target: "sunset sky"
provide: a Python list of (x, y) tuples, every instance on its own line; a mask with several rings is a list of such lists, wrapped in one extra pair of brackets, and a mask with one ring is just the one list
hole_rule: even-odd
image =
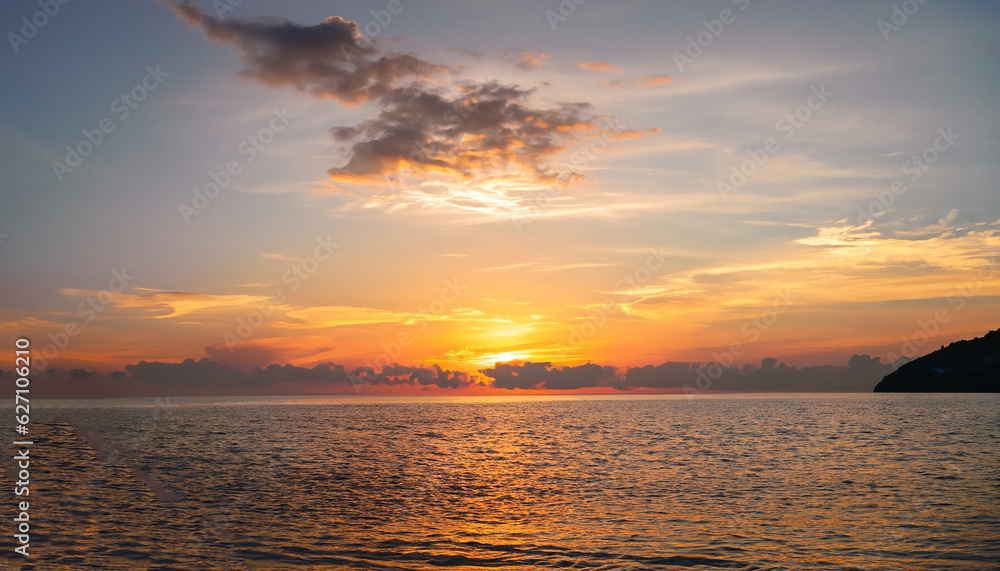
[(320, 363), (430, 366), (471, 373), (504, 361), (637, 366), (674, 361), (757, 363), (769, 356), (794, 365), (843, 364), (856, 352), (891, 361), (914, 336), (921, 354), (998, 327), (1000, 314), (1000, 145), (999, 4), (989, 2), (869, 2), (533, 2), (397, 0), (326, 2), (244, 2), (220, 14), (221, 2), (70, 2), (39, 26), (37, 2), (5, 2), (0, 9), (7, 45), (3, 48), (2, 205), (0, 216), (0, 324), (8, 340), (27, 335), (47, 365), (111, 371), (137, 362), (210, 358), (243, 371), (272, 363), (311, 367)]

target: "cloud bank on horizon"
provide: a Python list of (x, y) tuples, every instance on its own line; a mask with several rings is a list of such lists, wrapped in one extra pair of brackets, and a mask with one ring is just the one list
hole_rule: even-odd
[[(38, 374), (32, 386), (39, 397), (112, 397), (301, 394), (311, 395), (460, 394), (571, 391), (687, 393), (691, 394), (727, 391), (815, 392), (868, 392), (895, 367), (867, 355), (853, 355), (846, 366), (825, 365), (801, 368), (780, 363), (774, 358), (764, 359), (759, 366), (725, 367), (720, 363), (666, 362), (655, 366), (619, 368), (588, 363), (576, 366), (556, 366), (548, 362), (501, 363), (472, 375), (464, 372), (443, 370), (440, 366), (413, 367), (394, 364), (384, 366), (378, 371), (371, 367), (348, 368), (341, 364), (327, 363), (309, 368), (275, 364), (250, 370), (238, 370), (206, 358), (198, 361), (187, 359), (180, 363), (142, 362), (125, 366), (123, 371), (104, 373), (80, 368), (47, 370)], [(0, 371), (0, 379), (13, 381), (16, 377), (13, 371)]]

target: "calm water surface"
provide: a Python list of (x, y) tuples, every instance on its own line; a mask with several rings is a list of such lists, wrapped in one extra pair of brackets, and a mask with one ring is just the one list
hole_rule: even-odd
[[(33, 403), (32, 567), (9, 555), (3, 560), (10, 569), (484, 569), (996, 569), (1000, 561), (1000, 395), (881, 395), (825, 395), (475, 398), (455, 399), (333, 399), (193, 401), (110, 401)], [(14, 489), (10, 471), (3, 488)]]

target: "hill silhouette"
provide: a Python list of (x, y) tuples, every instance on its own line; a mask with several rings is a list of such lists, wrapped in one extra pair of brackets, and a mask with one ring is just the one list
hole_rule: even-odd
[(1000, 392), (1000, 329), (987, 333), (984, 337), (959, 341), (905, 364), (882, 379), (873, 392)]

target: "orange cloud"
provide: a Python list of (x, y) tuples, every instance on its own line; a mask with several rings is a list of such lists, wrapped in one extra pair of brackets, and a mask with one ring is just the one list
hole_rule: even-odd
[(600, 72), (615, 72), (620, 71), (618, 67), (608, 62), (596, 61), (591, 62), (581, 62), (577, 64), (577, 67), (581, 69)]
[(608, 137), (608, 140), (613, 142), (617, 141), (640, 138), (648, 135), (660, 133), (662, 130), (658, 128), (652, 128), (644, 131), (630, 130), (617, 133)]
[(518, 62), (518, 67), (525, 69), (536, 69), (541, 68), (549, 57), (549, 55), (544, 53), (538, 53), (522, 52)]
[[(159, 319), (164, 318), (173, 318), (197, 312), (214, 312), (235, 308), (252, 308), (268, 300), (268, 296), (239, 295), (218, 295), (179, 291), (171, 291), (142, 288), (134, 288), (141, 294), (116, 294), (113, 303), (119, 307), (144, 309), (152, 313), (148, 317)], [(70, 295), (89, 296), (99, 294), (95, 291), (68, 289), (62, 291)]]
[(365, 307), (337, 306), (316, 306), (288, 311), (286, 315), (298, 322), (279, 325), (288, 328), (306, 328), (310, 329), (332, 327), (389, 323), (401, 323), (412, 322), (421, 316), (410, 313), (403, 313)]
[(673, 82), (675, 78), (665, 75), (657, 75), (655, 76), (647, 76), (639, 77), (628, 80), (620, 80), (605, 82), (605, 85), (616, 88), (627, 87), (638, 89), (647, 89), (667, 84)]

